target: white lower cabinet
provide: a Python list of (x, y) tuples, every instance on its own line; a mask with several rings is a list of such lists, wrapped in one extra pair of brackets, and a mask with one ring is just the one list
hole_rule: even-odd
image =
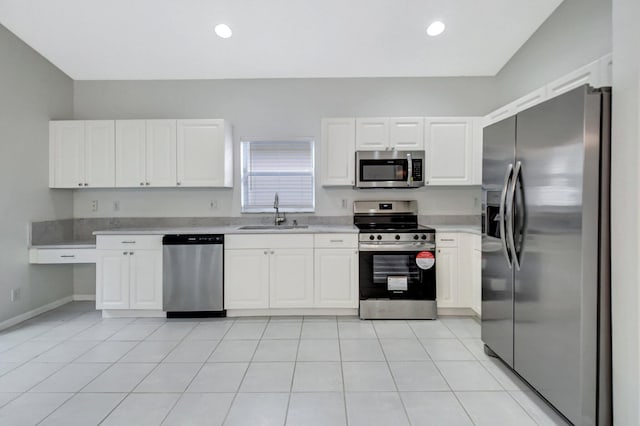
[(302, 308), (314, 306), (314, 262), (313, 249), (278, 249), (270, 251), (269, 261), (270, 305), (271, 308)]
[(269, 307), (269, 252), (265, 249), (237, 249), (229, 250), (225, 249), (224, 262), (224, 303), (225, 309), (261, 309)]
[(128, 236), (98, 236), (97, 241), (96, 284), (96, 309), (115, 310), (162, 310), (162, 236), (144, 236), (140, 237)]
[(443, 248), (437, 248), (436, 261), (437, 303), (438, 307), (460, 307), (459, 298), (459, 270), (458, 268), (459, 264), (458, 247), (445, 247)]
[(356, 249), (316, 249), (314, 262), (315, 264), (315, 305), (319, 307), (338, 308), (358, 308), (358, 253)]
[(226, 235), (225, 246), (225, 309), (312, 308), (356, 308), (358, 303), (357, 282), (357, 234), (317, 234), (314, 242), (314, 234), (291, 234), (283, 235), (261, 234)]

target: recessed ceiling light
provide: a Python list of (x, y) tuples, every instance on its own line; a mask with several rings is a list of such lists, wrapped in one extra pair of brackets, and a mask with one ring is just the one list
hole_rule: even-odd
[(445, 25), (443, 22), (439, 21), (435, 21), (429, 25), (427, 29), (427, 34), (430, 36), (437, 36), (441, 34), (445, 29)]
[(226, 39), (231, 37), (232, 35), (232, 30), (225, 24), (217, 24), (214, 29), (216, 34), (220, 37)]

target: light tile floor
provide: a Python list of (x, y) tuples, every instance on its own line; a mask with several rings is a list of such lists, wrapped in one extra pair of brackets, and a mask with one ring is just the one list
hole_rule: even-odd
[(565, 425), (564, 421), (499, 361), (485, 356), (480, 338), (480, 324), (472, 318), (444, 318), (434, 321), (362, 321), (353, 317), (233, 318), (204, 320), (130, 319), (102, 319), (92, 302), (74, 302), (0, 333), (0, 425), (161, 425), (367, 425)]

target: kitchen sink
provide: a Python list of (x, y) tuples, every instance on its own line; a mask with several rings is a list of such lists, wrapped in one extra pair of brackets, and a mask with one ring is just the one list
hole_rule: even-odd
[(238, 228), (240, 230), (282, 230), (303, 229), (307, 229), (309, 225), (245, 225)]

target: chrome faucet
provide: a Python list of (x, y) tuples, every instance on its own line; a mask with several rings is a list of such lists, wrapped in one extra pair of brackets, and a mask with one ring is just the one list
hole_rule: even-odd
[(279, 199), (277, 191), (275, 194), (274, 203), (275, 214), (274, 223), (277, 226), (285, 222), (286, 220), (286, 214), (283, 214), (283, 216), (280, 216), (279, 211)]

